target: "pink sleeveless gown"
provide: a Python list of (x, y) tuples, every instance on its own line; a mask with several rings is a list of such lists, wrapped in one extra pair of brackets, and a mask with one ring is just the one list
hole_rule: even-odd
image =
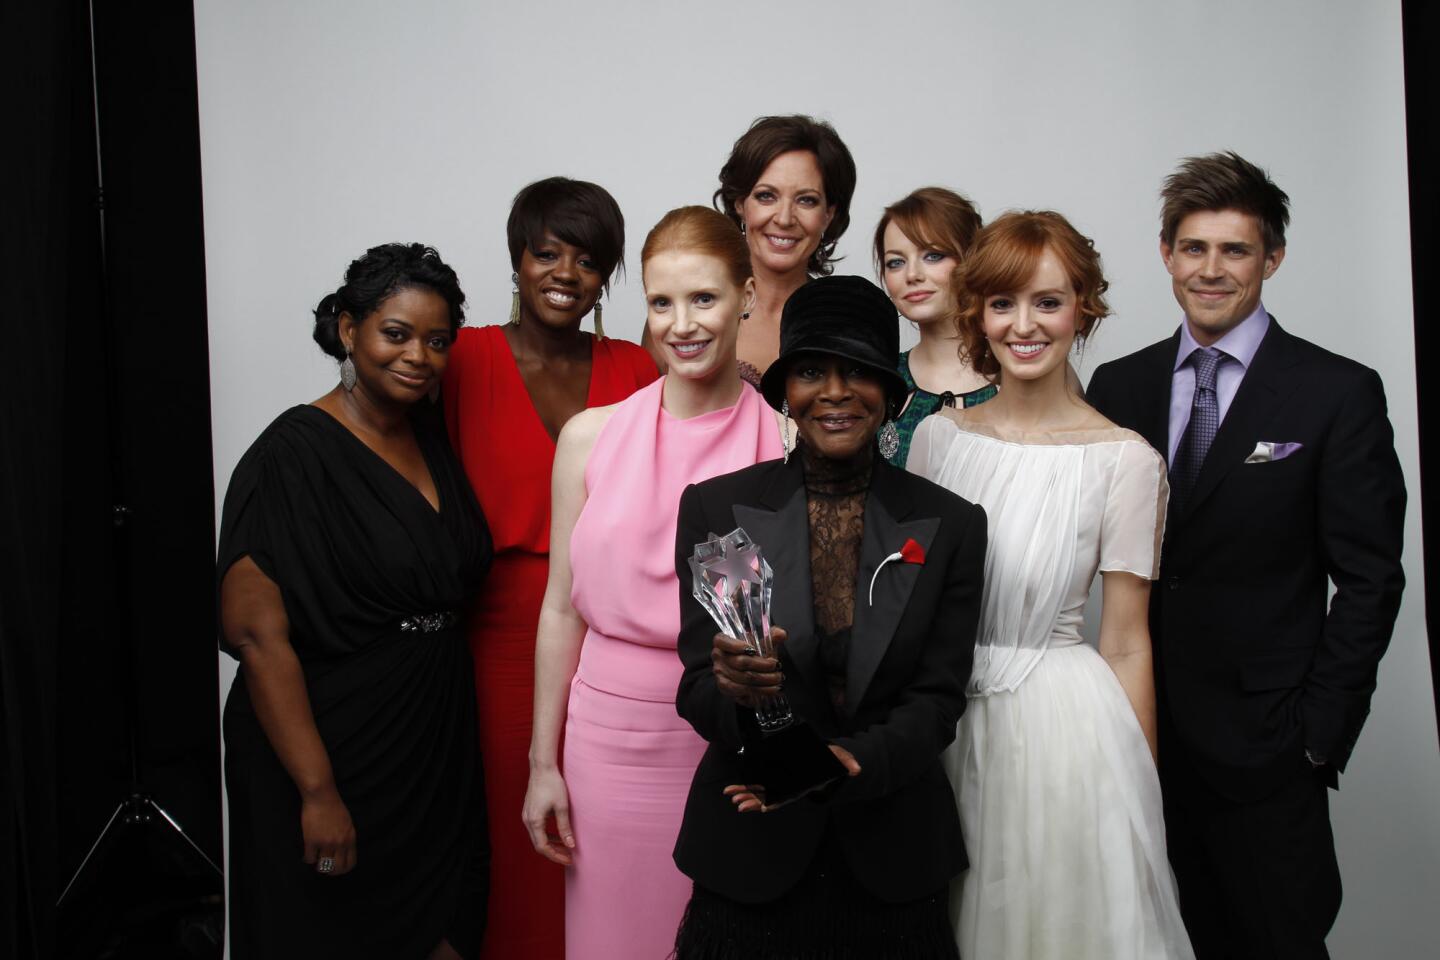
[(678, 585), (674, 565), (678, 499), (687, 485), (783, 455), (774, 415), (757, 392), (747, 386), (735, 406), (681, 421), (661, 409), (664, 377), (621, 402), (595, 442), (586, 467), (588, 498), (571, 536), (572, 602), (588, 626), (570, 696), (564, 739), (563, 769), (569, 793), (576, 848), (566, 881), (566, 960), (661, 960), (673, 950), (675, 934), (691, 891), (691, 882), (673, 865), (672, 854), (689, 785), (706, 743), (676, 713), (674, 701), (682, 667), (675, 649), (679, 623)]

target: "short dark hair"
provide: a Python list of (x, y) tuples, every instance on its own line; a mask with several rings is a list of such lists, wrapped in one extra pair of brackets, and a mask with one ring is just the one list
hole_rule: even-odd
[(547, 233), (568, 244), (582, 249), (595, 259), (606, 290), (616, 270), (622, 267), (625, 241), (624, 220), (620, 208), (610, 193), (594, 183), (557, 176), (535, 181), (521, 189), (514, 198), (507, 223), (507, 237), (512, 269), (518, 270), (523, 252), (528, 249), (534, 252), (544, 240)]
[(344, 284), (334, 292), (325, 296), (314, 310), (313, 339), (326, 354), (340, 360), (346, 356), (338, 328), (340, 314), (346, 312), (359, 322), (372, 313), (390, 296), (403, 289), (418, 288), (431, 290), (443, 298), (448, 305), (452, 338), (463, 323), (465, 298), (454, 270), (442, 260), (435, 248), (419, 243), (390, 243), (372, 247), (352, 262), (346, 270)]
[(1180, 223), (1186, 216), (1197, 212), (1234, 210), (1257, 217), (1266, 253), (1285, 247), (1285, 230), (1289, 222), (1289, 197), (1269, 177), (1266, 171), (1230, 150), (1206, 155), (1185, 158), (1176, 171), (1165, 178), (1160, 194), (1162, 201), (1160, 238), (1168, 246), (1173, 246)]
[(970, 200), (947, 188), (931, 186), (919, 188), (900, 200), (885, 208), (875, 230), (873, 245), (876, 268), (884, 275), (885, 230), (893, 222), (911, 242), (943, 253), (959, 261), (966, 255), (983, 225), (981, 217)]
[(712, 204), (740, 227), (742, 222), (736, 206), (745, 198), (771, 162), (782, 154), (799, 150), (808, 151), (815, 156), (822, 175), (826, 204), (834, 209), (834, 214), (808, 264), (809, 273), (820, 277), (832, 273), (836, 244), (847, 228), (850, 220), (849, 209), (856, 183), (856, 167), (851, 153), (830, 124), (804, 115), (759, 117), (736, 141), (719, 175), (720, 185), (712, 197)]

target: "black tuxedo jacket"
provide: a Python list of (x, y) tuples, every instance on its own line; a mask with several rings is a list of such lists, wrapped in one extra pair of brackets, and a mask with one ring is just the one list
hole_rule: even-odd
[[(678, 867), (700, 885), (742, 903), (776, 900), (801, 878), (830, 826), (858, 880), (884, 901), (901, 902), (930, 895), (967, 866), (953, 792), (939, 761), (964, 708), (980, 606), (987, 523), (983, 510), (933, 483), (876, 460), (866, 503), (843, 716), (837, 716), (829, 698), (814, 628), (807, 498), (798, 456), (788, 466), (776, 459), (689, 487), (680, 500), (676, 547), (682, 616), (678, 647), (685, 669), (677, 694), (677, 710), (709, 743), (692, 783), (674, 856)], [(721, 792), (726, 785), (743, 782), (738, 750), (759, 734), (751, 713), (717, 691), (710, 656), (716, 625), (693, 597), (688, 559), (711, 532), (722, 535), (739, 526), (759, 544), (773, 571), (772, 622), (789, 633), (782, 653), (786, 699), (821, 735), (853, 752), (863, 771), (821, 797), (806, 797), (772, 812), (740, 814)], [(912, 538), (925, 550), (923, 565), (889, 562), (879, 573), (871, 606), (868, 589), (878, 565)]]
[[(1307, 767), (1306, 748), (1343, 772), (1369, 708), (1380, 658), (1388, 645), (1404, 582), (1400, 557), (1406, 496), (1380, 378), (1374, 371), (1287, 333), (1273, 320), (1217, 432), (1189, 499), (1169, 507), (1159, 580), (1151, 596), (1151, 626), (1163, 730), (1172, 730), (1179, 743), (1161, 745), (1162, 754), (1179, 749), (1215, 789), (1237, 801), (1258, 798)], [(1176, 335), (1095, 370), (1087, 400), (1110, 419), (1142, 434), (1163, 455), (1168, 452), (1171, 382), (1180, 338)], [(1260, 441), (1302, 444), (1296, 453), (1266, 462), (1246, 462)], [(1328, 579), (1337, 589), (1327, 611)]]

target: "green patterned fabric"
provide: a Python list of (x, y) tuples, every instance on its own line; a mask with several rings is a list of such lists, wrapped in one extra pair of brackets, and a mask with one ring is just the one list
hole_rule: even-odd
[(948, 391), (937, 395), (918, 387), (910, 371), (908, 359), (909, 351), (900, 354), (897, 368), (908, 388), (908, 403), (895, 422), (899, 435), (900, 442), (894, 456), (889, 459), (892, 464), (903, 467), (907, 460), (913, 432), (922, 420), (938, 411), (944, 406), (969, 408), (988, 401), (998, 393), (997, 386), (991, 384), (963, 394), (955, 394)]

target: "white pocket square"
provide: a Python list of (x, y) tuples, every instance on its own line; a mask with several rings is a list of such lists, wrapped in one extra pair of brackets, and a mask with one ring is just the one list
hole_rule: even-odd
[(1278, 461), (1283, 459), (1300, 450), (1304, 445), (1298, 442), (1276, 442), (1262, 441), (1257, 443), (1255, 449), (1246, 457), (1245, 463), (1262, 463)]

